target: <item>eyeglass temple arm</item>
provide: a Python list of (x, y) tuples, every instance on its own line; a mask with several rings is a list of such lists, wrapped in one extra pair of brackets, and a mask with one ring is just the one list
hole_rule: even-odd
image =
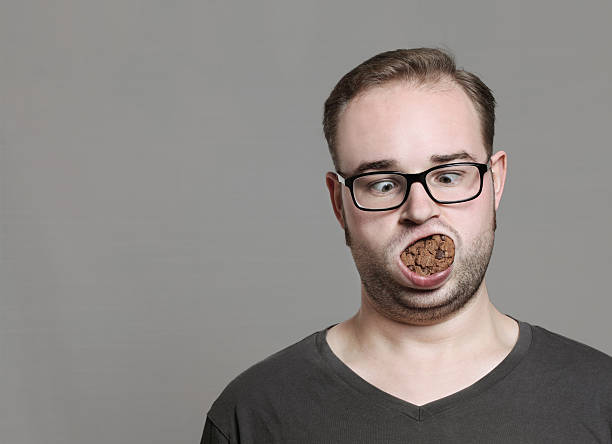
[(345, 181), (345, 180), (339, 173), (335, 172), (333, 173), (335, 174), (337, 178), (340, 183), (346, 186)]

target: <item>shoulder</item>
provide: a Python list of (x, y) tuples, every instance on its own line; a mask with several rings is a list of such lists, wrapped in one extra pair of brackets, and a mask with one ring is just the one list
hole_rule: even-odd
[(580, 363), (586, 366), (591, 366), (602, 367), (602, 369), (612, 370), (612, 357), (607, 354), (588, 345), (537, 325), (532, 325), (532, 331), (533, 337), (532, 344), (535, 351), (542, 353), (550, 359), (559, 363), (568, 364), (571, 362)]
[(252, 365), (230, 381), (210, 408), (207, 416), (222, 430), (226, 430), (231, 435), (231, 431), (235, 426), (234, 422), (238, 417), (247, 418), (251, 422), (262, 415), (275, 414), (283, 409), (283, 405), (287, 400), (295, 397), (294, 392), (303, 392), (320, 374), (323, 367), (321, 358), (319, 354), (317, 340), (323, 331), (318, 331)]
[(532, 332), (532, 343), (530, 349), (528, 362), (535, 373), (567, 383), (586, 390), (590, 389), (608, 393), (612, 399), (612, 357), (605, 353), (581, 342), (551, 331), (539, 326), (531, 326)]
[(238, 375), (227, 387), (225, 392), (235, 391), (239, 389), (250, 388), (264, 388), (271, 384), (278, 388), (278, 384), (289, 379), (294, 379), (296, 375), (301, 375), (307, 368), (318, 364), (319, 357), (317, 350), (317, 337), (321, 332), (315, 332), (305, 337), (297, 342), (282, 349), (254, 364)]

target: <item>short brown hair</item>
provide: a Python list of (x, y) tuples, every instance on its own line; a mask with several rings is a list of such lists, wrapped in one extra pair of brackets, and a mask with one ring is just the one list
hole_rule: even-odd
[(344, 75), (336, 85), (325, 102), (323, 120), (323, 129), (334, 165), (338, 169), (338, 162), (336, 148), (336, 136), (339, 117), (350, 101), (359, 94), (371, 88), (395, 81), (404, 80), (419, 85), (436, 84), (449, 81), (460, 86), (471, 100), (480, 118), (483, 139), (488, 159), (492, 153), (496, 102), (490, 89), (475, 75), (469, 72), (456, 68), (454, 57), (448, 52), (440, 49), (426, 48), (417, 48), (413, 49), (399, 49), (381, 53), (365, 61)]

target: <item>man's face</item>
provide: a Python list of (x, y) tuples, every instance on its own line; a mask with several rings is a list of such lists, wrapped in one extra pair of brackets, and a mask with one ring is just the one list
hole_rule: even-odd
[[(438, 204), (431, 200), (419, 182), (412, 185), (406, 203), (394, 210), (375, 212), (362, 211), (353, 204), (349, 189), (343, 186), (329, 173), (326, 180), (335, 213), (345, 231), (346, 241), (351, 250), (369, 303), (381, 314), (396, 321), (413, 324), (429, 324), (438, 322), (461, 309), (476, 293), (482, 283), (493, 248), (496, 210), (500, 202), (506, 171), (506, 154), (500, 151), (491, 157), (493, 176), (490, 171), (484, 175), (482, 193), (475, 200), (453, 204)], [(416, 173), (442, 163), (469, 161), (483, 163), (487, 161), (478, 114), (467, 95), (457, 86), (450, 85), (416, 88), (404, 82), (397, 82), (369, 90), (351, 101), (341, 116), (338, 127), (337, 142), (338, 167), (345, 177), (353, 176), (362, 163), (387, 160), (394, 163), (380, 169)], [(399, 257), (408, 245), (419, 239), (436, 233), (451, 237), (455, 245), (455, 257), (450, 273), (442, 282), (425, 286), (410, 279)], [(462, 153), (456, 160), (434, 161), (431, 156), (447, 156)]]

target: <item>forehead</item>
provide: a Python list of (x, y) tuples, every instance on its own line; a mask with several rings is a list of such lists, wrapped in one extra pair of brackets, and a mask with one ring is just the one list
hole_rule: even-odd
[(350, 172), (364, 162), (372, 162), (382, 159), (393, 159), (407, 171), (414, 172), (428, 168), (431, 164), (431, 157), (449, 155), (459, 152), (466, 152), (482, 163), (486, 160), (486, 153), (483, 141), (479, 116), (471, 101), (461, 88), (453, 84), (419, 87), (403, 82), (397, 82), (370, 89), (356, 97), (349, 103), (340, 116), (337, 134), (337, 151), (340, 169), (344, 172)]

